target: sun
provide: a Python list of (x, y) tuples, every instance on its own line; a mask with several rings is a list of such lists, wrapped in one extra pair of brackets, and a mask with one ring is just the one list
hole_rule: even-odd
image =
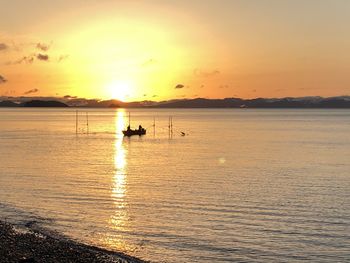
[(131, 82), (132, 81), (119, 80), (118, 81), (114, 81), (107, 85), (107, 89), (111, 99), (114, 99), (122, 101), (127, 101), (131, 97), (133, 86)]

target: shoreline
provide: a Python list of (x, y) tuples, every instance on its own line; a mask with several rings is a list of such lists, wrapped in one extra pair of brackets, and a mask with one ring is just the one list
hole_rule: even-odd
[(132, 263), (144, 263), (147, 262), (120, 252), (114, 252), (101, 248), (88, 245), (64, 238), (55, 237), (35, 230), (30, 229), (22, 231), (16, 229), (16, 226), (0, 219), (0, 262), (8, 263), (17, 262), (28, 263), (51, 262), (98, 262), (105, 263), (109, 262)]

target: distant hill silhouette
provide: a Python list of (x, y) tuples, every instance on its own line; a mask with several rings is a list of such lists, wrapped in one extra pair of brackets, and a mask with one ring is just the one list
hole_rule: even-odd
[(244, 100), (240, 99), (233, 98), (217, 99), (213, 99), (195, 98), (197, 99), (176, 100), (172, 101), (168, 101), (162, 102), (153, 106), (153, 107), (166, 108), (239, 108), (243, 103), (244, 105)]
[[(76, 107), (99, 108), (184, 108), (350, 108), (350, 96), (343, 96), (324, 98), (315, 96), (317, 97), (303, 97), (271, 98), (263, 98), (247, 99), (235, 98), (213, 99), (200, 98), (171, 100), (158, 102), (152, 101), (147, 101), (124, 102), (116, 100), (103, 100), (78, 98), (70, 99), (50, 97), (42, 97), (42, 99), (33, 99), (36, 97), (18, 97), (8, 98), (0, 103), (0, 107), (17, 107), (21, 106), (26, 107)], [(21, 105), (13, 101), (22, 101)]]
[(0, 103), (0, 107), (19, 107), (20, 105), (16, 103), (9, 100), (5, 100), (7, 101), (1, 101)]
[(25, 102), (20, 106), (27, 107), (68, 107), (68, 105), (62, 102), (58, 101), (47, 101), (37, 100), (33, 100), (31, 101)]
[(251, 99), (230, 98), (220, 99), (207, 99), (201, 98), (170, 101), (161, 102), (151, 107), (164, 108), (350, 108), (350, 97), (345, 96), (343, 97), (324, 98), (318, 97), (292, 98), (270, 99), (261, 98)]

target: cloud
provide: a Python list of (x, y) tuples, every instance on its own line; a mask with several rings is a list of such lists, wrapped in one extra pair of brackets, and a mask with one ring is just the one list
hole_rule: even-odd
[[(15, 61), (11, 61), (6, 63), (6, 65), (13, 65), (25, 63), (26, 64), (32, 64), (36, 58), (36, 60), (45, 61), (49, 61), (49, 55), (47, 54), (43, 54), (39, 53), (37, 54), (33, 54), (28, 56), (24, 56), (21, 58)], [(67, 57), (66, 56), (62, 57), (63, 56), (59, 57), (58, 62), (59, 62)]]
[(175, 87), (175, 89), (181, 89), (185, 87), (183, 84), (177, 84)]
[(195, 69), (194, 71), (194, 75), (202, 77), (210, 77), (220, 74), (220, 71), (219, 70), (205, 71), (204, 71), (200, 69)]
[(34, 57), (32, 56), (24, 56), (22, 59), (18, 60), (16, 64), (22, 64), (20, 63), (25, 62), (27, 64), (32, 64), (34, 60)]
[(0, 77), (0, 84), (6, 83), (7, 81), (1, 74)]
[(75, 99), (78, 97), (76, 96), (66, 95), (62, 98), (69, 99)]
[(49, 50), (51, 46), (51, 42), (50, 44), (47, 44), (41, 43), (40, 42), (36, 44), (36, 47), (38, 50), (45, 51), (45, 52)]
[(32, 94), (33, 93), (37, 93), (39, 90), (35, 88), (36, 89), (27, 90), (29, 91), (24, 92), (24, 95)]
[(8, 45), (7, 45), (4, 43), (0, 43), (0, 51), (7, 50), (9, 48)]
[(49, 56), (46, 54), (42, 54), (40, 53), (36, 55), (36, 58), (39, 60), (44, 61), (48, 61), (49, 60)]
[(25, 56), (21, 58), (15, 61), (10, 62), (12, 61), (6, 63), (6, 65), (12, 65), (25, 63), (28, 64), (32, 64), (34, 60), (34, 56)]
[(59, 62), (63, 61), (64, 60), (68, 59), (69, 55), (60, 55), (57, 60)]

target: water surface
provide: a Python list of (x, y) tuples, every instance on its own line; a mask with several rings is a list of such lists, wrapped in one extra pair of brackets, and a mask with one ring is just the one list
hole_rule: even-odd
[[(308, 260), (314, 262), (349, 262), (350, 256), (350, 110), (257, 110), (237, 109), (159, 110), (131, 109), (131, 125), (136, 127), (141, 123), (147, 130), (147, 136), (123, 138), (121, 131), (128, 124), (128, 115), (126, 110), (96, 109), (80, 110), (78, 122), (79, 135), (75, 134), (75, 109), (0, 109), (0, 217), (21, 225), (31, 221), (83, 242), (114, 250), (120, 250), (143, 259), (160, 262), (292, 262)], [(169, 138), (168, 117), (173, 116), (173, 133)], [(89, 128), (87, 133), (86, 112), (88, 110)], [(152, 128), (154, 117), (156, 121), (155, 133)], [(179, 136), (182, 130), (187, 136)]]

